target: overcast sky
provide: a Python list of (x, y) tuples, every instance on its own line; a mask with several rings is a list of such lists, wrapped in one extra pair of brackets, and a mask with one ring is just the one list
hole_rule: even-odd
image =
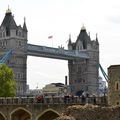
[[(8, 5), (14, 15), (15, 20), (18, 25), (23, 25), (24, 17), (26, 17), (26, 22), (28, 30), (28, 43), (47, 46), (52, 47), (52, 40), (53, 42), (53, 47), (57, 47), (61, 45), (67, 49), (67, 41), (69, 37), (70, 33), (72, 40), (74, 43), (78, 35), (83, 24), (86, 28), (87, 32), (90, 32), (91, 39), (95, 39), (96, 32), (98, 34), (98, 38), (100, 46), (100, 62), (107, 73), (108, 66), (116, 64), (120, 64), (120, 53), (119, 55), (120, 49), (120, 4), (119, 0), (0, 0), (0, 23), (1, 23), (5, 15)], [(30, 88), (36, 88), (37, 86), (40, 88), (44, 87), (46, 84), (54, 82), (60, 82), (64, 83), (64, 76), (68, 74), (68, 70), (67, 61), (61, 60), (50, 59), (38, 57), (32, 57), (28, 56), (27, 65), (27, 82), (30, 86)], [(53, 39), (48, 39), (49, 35), (53, 35)]]

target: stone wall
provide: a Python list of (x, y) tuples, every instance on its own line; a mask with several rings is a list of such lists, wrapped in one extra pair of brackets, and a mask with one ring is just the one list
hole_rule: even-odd
[[(67, 108), (65, 114), (60, 117), (55, 120), (120, 120), (120, 106), (108, 107), (103, 107), (91, 105), (90, 106), (89, 104), (84, 106), (78, 105), (71, 106)], [(66, 115), (68, 116), (70, 117), (66, 117)], [(68, 119), (65, 119), (66, 118)]]
[(111, 65), (108, 69), (108, 74), (109, 78), (108, 83), (108, 89), (109, 87), (108, 92), (108, 104), (111, 105), (120, 105), (120, 65)]

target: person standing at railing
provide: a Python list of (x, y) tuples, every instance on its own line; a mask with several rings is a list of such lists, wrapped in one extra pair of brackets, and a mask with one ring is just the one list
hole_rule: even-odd
[(82, 104), (85, 104), (86, 99), (84, 95), (83, 96), (82, 94), (81, 99)]

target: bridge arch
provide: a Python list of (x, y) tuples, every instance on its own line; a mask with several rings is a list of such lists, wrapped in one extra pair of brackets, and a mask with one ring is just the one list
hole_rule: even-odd
[(6, 120), (7, 119), (5, 115), (1, 112), (0, 113), (0, 120)]
[(50, 108), (46, 110), (41, 113), (36, 119), (37, 120), (52, 120), (60, 116), (60, 114), (56, 111)]
[(32, 117), (32, 115), (29, 111), (22, 107), (19, 107), (15, 109), (10, 113), (10, 120), (17, 120), (15, 119), (24, 120), (30, 120)]

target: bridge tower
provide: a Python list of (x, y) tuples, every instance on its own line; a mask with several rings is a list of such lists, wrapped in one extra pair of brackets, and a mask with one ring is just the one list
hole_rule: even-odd
[(11, 11), (8, 7), (8, 10), (7, 10), (4, 18), (0, 27), (0, 56), (4, 55), (10, 48), (14, 51), (13, 52), (12, 56), (8, 62), (7, 61), (8, 66), (12, 68), (14, 72), (14, 77), (16, 81), (17, 87), (17, 96), (25, 95), (26, 87), (26, 70), (27, 54), (27, 29), (26, 24), (24, 19), (24, 23), (22, 28), (20, 24), (18, 27), (15, 21)]
[(99, 67), (99, 45), (97, 35), (95, 40), (91, 40), (90, 35), (87, 34), (86, 29), (83, 25), (78, 36), (76, 42), (72, 42), (71, 39), (71, 37), (69, 37), (68, 48), (68, 50), (82, 51), (86, 51), (89, 57), (89, 59), (82, 59), (68, 60), (69, 78), (69, 83), (71, 91), (71, 93), (78, 95), (80, 95), (84, 92), (88, 93), (89, 94), (97, 94), (98, 89), (98, 85)]

